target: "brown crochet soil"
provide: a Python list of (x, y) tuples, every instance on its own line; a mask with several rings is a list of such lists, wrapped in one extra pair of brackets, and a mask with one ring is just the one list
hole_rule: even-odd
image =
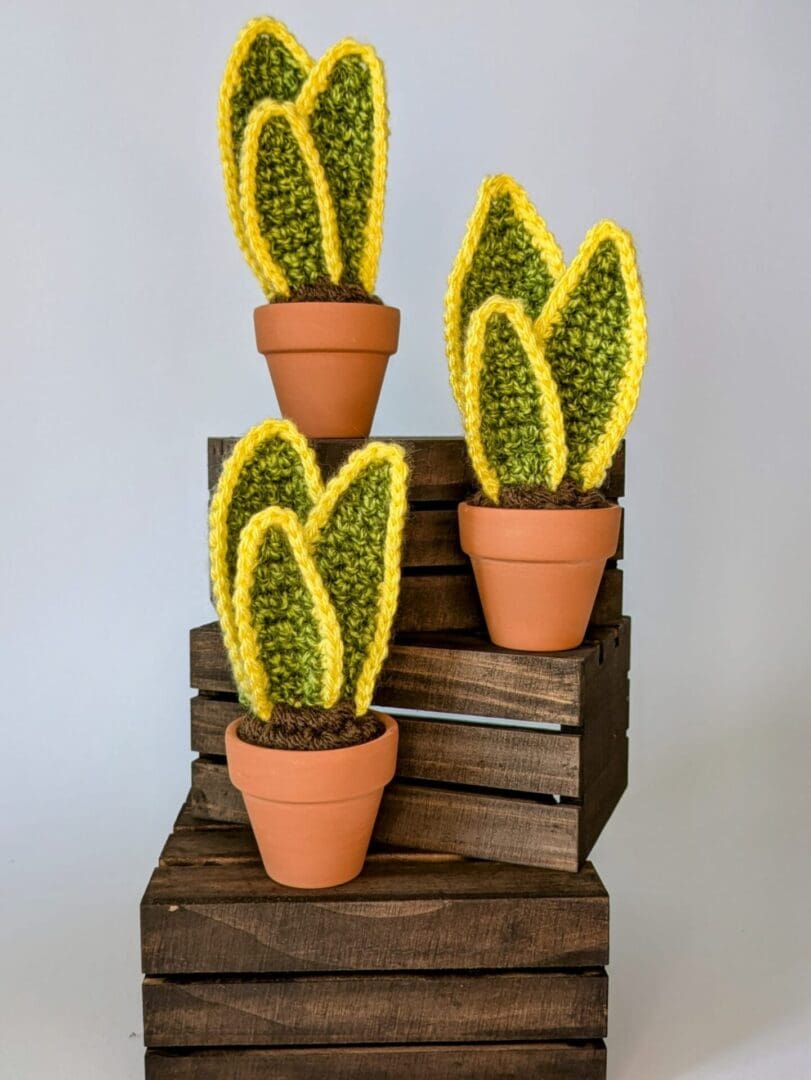
[(314, 750), (337, 749), (366, 743), (383, 734), (385, 726), (373, 713), (367, 712), (364, 716), (356, 717), (351, 702), (342, 702), (330, 709), (296, 708), (279, 704), (275, 705), (269, 722), (265, 722), (247, 713), (236, 728), (240, 739), (250, 744), (268, 748), (290, 750)]
[(288, 296), (277, 297), (273, 302), (280, 303), (326, 302), (337, 303), (364, 303), (381, 305), (382, 301), (378, 296), (368, 293), (361, 285), (349, 283), (334, 283), (325, 278), (310, 284), (304, 285), (292, 290)]
[(597, 509), (608, 508), (614, 504), (597, 489), (582, 492), (570, 479), (564, 479), (556, 491), (551, 491), (540, 486), (524, 485), (504, 485), (501, 489), (498, 505), (491, 502), (481, 491), (466, 500), (471, 506), (490, 507), (496, 506), (507, 509)]

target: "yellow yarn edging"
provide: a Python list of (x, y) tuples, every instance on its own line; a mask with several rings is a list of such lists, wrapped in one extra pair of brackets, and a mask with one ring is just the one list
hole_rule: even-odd
[(629, 356), (618, 385), (615, 401), (604, 432), (591, 448), (580, 469), (579, 485), (584, 491), (599, 486), (624, 435), (636, 406), (647, 352), (647, 328), (643, 294), (639, 277), (632, 236), (613, 221), (603, 220), (589, 230), (575, 258), (555, 286), (535, 323), (535, 334), (543, 348), (558, 324), (573, 292), (582, 279), (597, 248), (609, 239), (617, 248), (629, 309), (627, 334)]
[(310, 497), (316, 504), (323, 494), (323, 482), (313, 449), (294, 424), (287, 420), (269, 419), (253, 427), (236, 445), (233, 452), (225, 462), (211, 504), (209, 514), (209, 552), (213, 597), (222, 632), (224, 642), (238, 689), (244, 690), (244, 677), (237, 639), (231, 587), (227, 567), (228, 513), (233, 493), (243, 469), (265, 442), (275, 438), (283, 439), (291, 446), (299, 458)]
[(399, 594), (402, 536), (407, 508), (407, 489), (408, 469), (403, 448), (397, 444), (373, 442), (354, 452), (341, 469), (328, 483), (322, 498), (313, 510), (304, 526), (304, 533), (312, 550), (321, 532), (329, 520), (339, 499), (356, 479), (371, 465), (385, 463), (390, 465), (390, 494), (383, 562), (383, 573), (375, 622), (375, 628), (356, 684), (354, 700), (356, 715), (363, 715), (370, 706), (379, 673), (387, 654), (390, 634)]
[(284, 533), (303, 581), (312, 601), (312, 609), (319, 631), (319, 647), (323, 673), (320, 704), (327, 709), (338, 701), (342, 684), (343, 649), (338, 620), (305, 539), (304, 530), (294, 511), (274, 505), (254, 515), (243, 530), (240, 538), (233, 599), (238, 640), (247, 693), (253, 713), (262, 720), (270, 720), (274, 703), (269, 696), (267, 672), (260, 658), (259, 644), (252, 613), (252, 593), (256, 569), (263, 542), (268, 531), (274, 528)]
[(266, 99), (255, 106), (250, 114), (243, 139), (239, 170), (240, 182), (240, 207), (247, 243), (256, 264), (260, 270), (260, 278), (270, 285), (270, 291), (265, 291), (270, 301), (275, 294), (289, 295), (289, 284), (282, 266), (274, 260), (270, 243), (262, 234), (259, 212), (256, 203), (256, 171), (260, 137), (265, 124), (273, 117), (281, 116), (287, 120), (310, 175), (318, 207), (324, 257), (328, 276), (334, 284), (340, 280), (342, 269), (339, 238), (335, 213), (326, 177), (316, 148), (305, 120), (295, 105)]
[(558, 279), (564, 273), (565, 264), (562, 252), (555, 238), (529, 198), (524, 188), (510, 175), (501, 174), (487, 177), (481, 183), (473, 212), (467, 224), (463, 240), (449, 276), (445, 302), (445, 337), (452, 391), (460, 411), (464, 415), (463, 389), (464, 371), (464, 344), (461, 331), (462, 290), (473, 260), (491, 204), (498, 197), (505, 195), (510, 197), (515, 214), (530, 236), (538, 252), (542, 255), (553, 278)]
[(320, 96), (326, 88), (333, 70), (338, 62), (350, 55), (358, 56), (368, 67), (371, 80), (373, 107), (373, 160), (372, 187), (366, 224), (363, 231), (363, 249), (358, 271), (361, 283), (369, 294), (374, 291), (383, 236), (383, 214), (387, 173), (388, 139), (388, 114), (384, 70), (381, 62), (372, 46), (361, 44), (347, 37), (334, 45), (313, 65), (296, 101), (296, 106), (308, 122)]
[(250, 20), (241, 31), (229, 55), (220, 88), (217, 119), (218, 139), (228, 214), (237, 240), (244, 257), (266, 291), (269, 286), (263, 279), (260, 266), (256, 263), (247, 241), (240, 209), (239, 190), (239, 175), (232, 135), (232, 116), (231, 101), (240, 81), (240, 70), (254, 41), (263, 34), (276, 38), (289, 51), (305, 73), (310, 72), (314, 61), (284, 24), (278, 20), (265, 16)]
[(548, 457), (549, 490), (556, 490), (565, 473), (567, 457), (563, 413), (551, 368), (535, 335), (532, 322), (520, 300), (494, 296), (487, 299), (470, 317), (465, 345), (463, 394), (465, 434), (470, 460), (484, 494), (494, 503), (498, 503), (501, 485), (497, 474), (487, 457), (481, 434), (481, 415), (480, 386), (488, 322), (494, 315), (502, 315), (508, 318), (531, 364), (538, 390), (538, 404)]

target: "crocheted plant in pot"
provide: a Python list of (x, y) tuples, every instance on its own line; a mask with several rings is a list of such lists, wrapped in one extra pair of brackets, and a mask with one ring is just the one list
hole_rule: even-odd
[(401, 538), (406, 511), (407, 468), (402, 448), (394, 444), (370, 443), (350, 456), (340, 471), (325, 486), (312, 448), (290, 421), (268, 419), (241, 439), (223, 468), (210, 509), (210, 557), (214, 599), (235, 682), (246, 713), (226, 730), (226, 747), (230, 779), (241, 790), (267, 873), (279, 882), (296, 887), (324, 887), (350, 880), (361, 871), (384, 786), (394, 774), (398, 733), (394, 719), (369, 709), (375, 684), (386, 654), (399, 591)]
[(461, 543), (471, 559), (491, 639), (501, 646), (532, 650), (559, 650), (577, 646), (583, 639), (607, 558), (616, 550), (621, 512), (598, 492), (634, 410), (646, 356), (646, 318), (631, 236), (610, 220), (593, 226), (568, 268), (556, 241), (522, 189), (510, 176), (498, 176), (485, 179), (451, 274), (446, 299), (446, 343), (452, 389), (462, 416), (468, 452), (481, 491), (459, 508)]
[(374, 294), (381, 244), (387, 164), (388, 117), (383, 67), (373, 48), (345, 38), (315, 62), (281, 22), (264, 16), (250, 21), (240, 34), (229, 57), (220, 90), (218, 128), (227, 205), (237, 240), (269, 302), (254, 311), (258, 350), (265, 355), (283, 415), (294, 420), (309, 437), (368, 436), (389, 356), (397, 350), (400, 311), (383, 305)]

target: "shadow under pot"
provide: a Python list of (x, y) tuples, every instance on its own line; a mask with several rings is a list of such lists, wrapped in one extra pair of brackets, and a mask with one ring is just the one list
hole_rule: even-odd
[(337, 886), (355, 878), (362, 870), (385, 785), (393, 778), (397, 757), (398, 725), (392, 717), (376, 712), (385, 729), (382, 734), (366, 743), (330, 750), (290, 750), (261, 747), (243, 741), (236, 732), (240, 721), (235, 719), (226, 730), (225, 738), (229, 777), (234, 786), (240, 790), (266, 873), (275, 881), (288, 887), (313, 889)]
[(283, 417), (292, 420), (307, 438), (349, 437), (364, 438), (369, 435), (389, 357), (397, 351), (400, 321), (400, 309), (372, 303), (308, 302), (268, 303), (254, 310), (257, 348), (265, 357)]
[(502, 647), (528, 651), (559, 651), (577, 647), (583, 641), (607, 560), (617, 551), (622, 508), (616, 506), (594, 509), (509, 509), (473, 506), (462, 502), (458, 509), (461, 547), (470, 557), (491, 642)]

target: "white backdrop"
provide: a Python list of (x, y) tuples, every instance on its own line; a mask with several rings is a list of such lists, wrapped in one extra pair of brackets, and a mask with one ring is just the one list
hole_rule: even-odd
[[(811, 993), (808, 840), (808, 567), (809, 341), (809, 4), (798, 2), (418, 2), (279, 0), (274, 10), (316, 55), (344, 33), (375, 42), (387, 65), (393, 131), (381, 294), (403, 309), (403, 341), (386, 380), (375, 431), (388, 434), (457, 433), (442, 351), (441, 310), (445, 278), (482, 174), (508, 170), (526, 185), (571, 258), (588, 225), (612, 215), (636, 236), (650, 311), (650, 364), (629, 442), (626, 559), (627, 609), (634, 616), (631, 787), (593, 855), (613, 898), (609, 1075), (632, 1080), (776, 1080), (809, 1076)], [(209, 619), (205, 554), (205, 438), (238, 433), (276, 408), (269, 381), (254, 347), (250, 309), (262, 299), (229, 231), (220, 186), (214, 120), (218, 80), (233, 38), (255, 9), (241, 2), (9, 2), (0, 7), (0, 97), (3, 114), (0, 289), (2, 348), (2, 699), (3, 709), (0, 1076), (51, 1079), (138, 1077), (142, 1070), (137, 904), (189, 780), (187, 629)]]

